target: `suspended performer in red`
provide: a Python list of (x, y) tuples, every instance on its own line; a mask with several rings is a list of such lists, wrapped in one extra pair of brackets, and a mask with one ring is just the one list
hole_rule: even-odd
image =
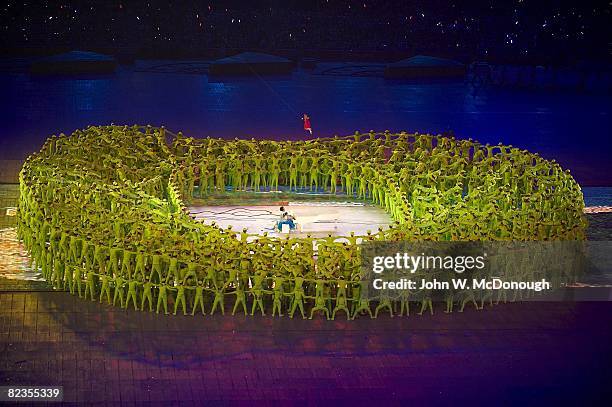
[(304, 121), (304, 130), (309, 132), (312, 136), (312, 129), (310, 121), (310, 117), (305, 113), (304, 112), (302, 120)]

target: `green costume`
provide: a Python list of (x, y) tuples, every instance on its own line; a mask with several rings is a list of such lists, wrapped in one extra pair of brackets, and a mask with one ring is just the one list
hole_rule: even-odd
[(204, 287), (203, 287), (199, 285), (195, 287), (195, 295), (192, 310), (192, 315), (195, 315), (196, 311), (199, 308), (202, 315), (206, 315), (206, 313), (204, 307)]
[(296, 277), (294, 281), (294, 286), (293, 291), (288, 295), (291, 295), (291, 308), (289, 314), (290, 318), (292, 318), (297, 308), (299, 308), (302, 316), (302, 318), (306, 318), (305, 314), (303, 301), (305, 297), (304, 296), (304, 292), (302, 287), (304, 280), (300, 277)]
[[(130, 300), (132, 300), (133, 305), (135, 310), (138, 310), (137, 303), (138, 302), (137, 297), (137, 288), (140, 283), (136, 280), (130, 280), (128, 283), (128, 290), (127, 297), (125, 303), (125, 308), (129, 307)], [(142, 308), (142, 303), (141, 306)]]

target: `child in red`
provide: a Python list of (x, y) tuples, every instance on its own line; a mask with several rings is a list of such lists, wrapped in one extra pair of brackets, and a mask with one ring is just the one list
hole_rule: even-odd
[(310, 122), (310, 117), (305, 113), (304, 113), (302, 118), (304, 122), (304, 130), (309, 132), (312, 136), (312, 130)]

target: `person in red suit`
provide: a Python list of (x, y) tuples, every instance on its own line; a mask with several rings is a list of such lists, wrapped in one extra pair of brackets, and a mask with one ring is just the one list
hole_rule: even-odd
[(312, 129), (310, 121), (310, 117), (305, 113), (304, 112), (302, 120), (304, 121), (304, 130), (309, 132), (312, 136)]

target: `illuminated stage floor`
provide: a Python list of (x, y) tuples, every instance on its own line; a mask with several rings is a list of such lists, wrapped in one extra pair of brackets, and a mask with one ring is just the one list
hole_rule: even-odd
[[(385, 211), (376, 206), (357, 203), (335, 202), (316, 203), (310, 202), (291, 202), (283, 207), (297, 218), (298, 229), (289, 233), (293, 236), (310, 234), (314, 237), (331, 235), (338, 236), (345, 236), (353, 232), (357, 235), (365, 235), (369, 229), (375, 233), (379, 227), (387, 228), (392, 221)], [(250, 234), (262, 234), (266, 232), (273, 236), (286, 236), (286, 234), (275, 232), (274, 227), (280, 216), (280, 206), (256, 206), (195, 206), (189, 208), (191, 213), (208, 225), (213, 222), (225, 229), (230, 225), (237, 231), (247, 228)]]
[(29, 267), (29, 258), (24, 247), (18, 240), (16, 231), (13, 227), (6, 229), (0, 229), (0, 277), (7, 279), (12, 280), (45, 281), (42, 277), (41, 273)]

